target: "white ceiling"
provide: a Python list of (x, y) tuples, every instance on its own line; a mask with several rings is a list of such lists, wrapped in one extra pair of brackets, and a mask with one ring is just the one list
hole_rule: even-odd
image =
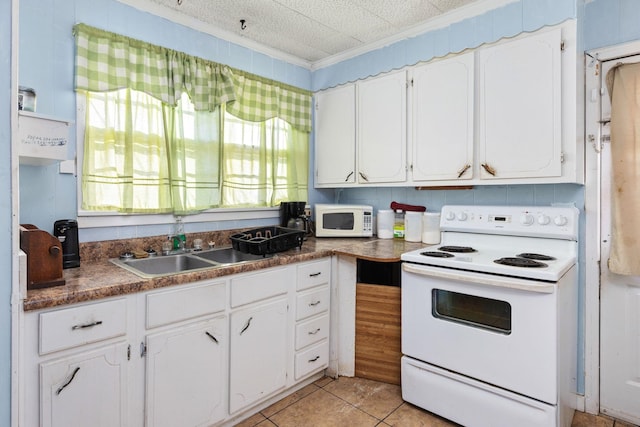
[[(365, 47), (405, 32), (440, 17), (457, 12), (488, 0), (132, 0), (120, 0), (173, 20), (214, 34), (232, 35), (239, 39), (297, 58), (310, 65), (334, 56)], [(246, 29), (241, 28), (240, 19), (246, 20)]]

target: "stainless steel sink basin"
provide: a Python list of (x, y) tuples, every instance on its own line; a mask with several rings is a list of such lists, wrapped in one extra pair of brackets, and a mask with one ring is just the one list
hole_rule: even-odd
[(193, 254), (198, 257), (202, 258), (222, 264), (237, 263), (241, 262), (261, 260), (273, 256), (271, 255), (257, 255), (240, 252), (230, 247), (226, 248), (215, 249), (202, 252), (194, 252)]
[(158, 277), (193, 271), (209, 269), (238, 263), (261, 260), (266, 258), (262, 256), (243, 253), (229, 247), (198, 252), (186, 253), (152, 257), (140, 259), (112, 259), (111, 262), (140, 276), (146, 278)]

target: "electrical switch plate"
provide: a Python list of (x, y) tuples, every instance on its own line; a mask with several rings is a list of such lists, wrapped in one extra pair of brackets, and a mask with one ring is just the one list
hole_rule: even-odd
[(62, 174), (71, 174), (75, 175), (76, 170), (75, 169), (75, 160), (64, 160), (66, 161), (61, 161), (59, 164), (59, 173)]

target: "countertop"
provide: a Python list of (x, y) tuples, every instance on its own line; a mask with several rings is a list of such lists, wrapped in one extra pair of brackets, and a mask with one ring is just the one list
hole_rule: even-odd
[(402, 253), (426, 246), (422, 243), (415, 243), (394, 239), (360, 238), (319, 238), (309, 237), (300, 248), (278, 253), (272, 257), (258, 261), (219, 267), (203, 271), (189, 272), (156, 278), (145, 279), (106, 260), (81, 263), (81, 267), (64, 270), (65, 285), (42, 289), (28, 290), (26, 298), (23, 303), (24, 310), (29, 311), (145, 291), (171, 286), (213, 279), (224, 276), (299, 262), (308, 261), (332, 255), (341, 255), (383, 262), (398, 262)]

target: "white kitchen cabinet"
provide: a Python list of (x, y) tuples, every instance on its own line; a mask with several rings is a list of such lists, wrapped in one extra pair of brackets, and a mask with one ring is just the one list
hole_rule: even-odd
[(289, 323), (287, 319), (288, 303), (286, 298), (281, 297), (269, 302), (256, 304), (232, 313), (230, 319), (230, 353), (229, 410), (232, 414), (285, 387), (287, 380), (287, 355), (290, 350), (288, 345)]
[(478, 165), (481, 179), (530, 179), (562, 176), (562, 143), (561, 30), (558, 28), (479, 50), (478, 55), (479, 68), (478, 85), (479, 106), (478, 111), (479, 135), (478, 144)]
[(227, 276), (213, 280), (174, 286), (111, 299), (25, 313), (24, 360), (22, 381), (25, 399), (21, 406), (25, 408), (23, 425), (30, 427), (83, 425), (102, 426), (138, 425), (159, 426), (201, 426), (216, 425), (241, 417), (269, 398), (284, 394), (302, 381), (309, 381), (328, 366), (330, 322), (329, 311), (331, 263), (328, 258)]
[(412, 103), (411, 125), (412, 135), (410, 144), (412, 157), (410, 164), (412, 180), (417, 183), (425, 181), (454, 180), (464, 181), (473, 178), (474, 146), (474, 53), (473, 52), (435, 61), (413, 68), (410, 73)]
[[(40, 363), (40, 425), (44, 427), (94, 426), (112, 427), (128, 425), (127, 362), (127, 343), (118, 343), (90, 351), (83, 352), (46, 362)], [(31, 406), (29, 411), (35, 411), (35, 406)]]
[(227, 372), (225, 366), (227, 350), (227, 326), (226, 315), (161, 332), (149, 335), (146, 341), (147, 348), (146, 361), (146, 425), (156, 427), (169, 426), (209, 426), (226, 417), (225, 397)]
[(329, 359), (329, 340), (330, 320), (329, 313), (330, 303), (331, 269), (330, 260), (325, 259), (302, 264), (297, 267), (297, 286), (296, 301), (295, 352), (294, 371), (295, 379), (299, 380), (313, 373), (327, 368)]
[(316, 186), (347, 185), (356, 183), (355, 167), (356, 153), (356, 102), (355, 95), (356, 91), (354, 83), (340, 87), (316, 93), (315, 98), (315, 148)]
[(406, 101), (407, 83), (406, 70), (387, 74), (362, 81), (357, 84), (357, 138), (358, 156), (357, 179), (360, 184), (373, 184), (397, 182), (403, 182), (407, 180), (406, 141)]

